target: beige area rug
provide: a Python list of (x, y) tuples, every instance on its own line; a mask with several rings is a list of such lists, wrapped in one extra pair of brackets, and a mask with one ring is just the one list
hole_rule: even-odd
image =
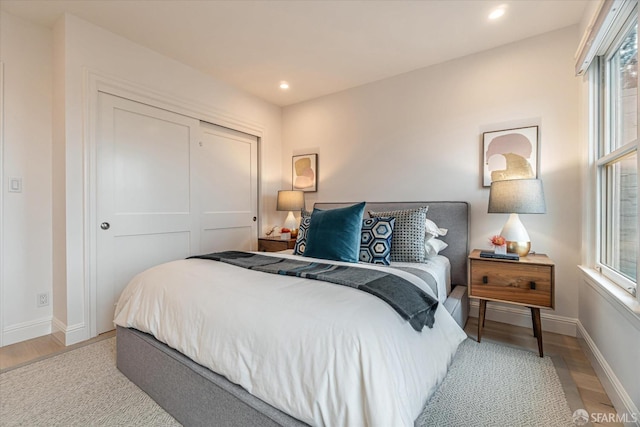
[[(477, 343), (474, 339), (467, 339), (461, 345), (445, 379), (436, 392), (427, 403), (422, 413), (416, 421), (416, 426), (520, 426), (576, 427), (572, 415), (574, 410), (584, 407), (564, 362), (560, 357), (554, 360), (547, 356), (540, 358), (537, 353), (488, 342)], [(567, 398), (568, 394), (571, 399), (571, 406)]]
[[(167, 426), (181, 425), (118, 371), (115, 365), (115, 338), (110, 338), (20, 367), (0, 373), (0, 425), (5, 426)], [(479, 344), (468, 338), (461, 346), (443, 383), (426, 405), (415, 425), (422, 427), (431, 426), (574, 426), (572, 412), (553, 362), (549, 357), (539, 358), (535, 353), (487, 342)]]
[(5, 426), (178, 426), (180, 425), (147, 395), (116, 369), (116, 342), (114, 337), (13, 369), (0, 373), (0, 425)]

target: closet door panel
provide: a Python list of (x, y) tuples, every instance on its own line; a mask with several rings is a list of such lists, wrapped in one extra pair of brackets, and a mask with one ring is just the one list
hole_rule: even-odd
[(256, 250), (257, 223), (255, 219), (257, 215), (257, 138), (238, 132), (202, 122), (198, 157), (198, 178), (200, 201), (201, 250), (205, 252), (233, 249), (242, 250)]
[(199, 233), (192, 220), (191, 167), (191, 152), (197, 144), (200, 121), (147, 105), (102, 93), (99, 96), (99, 116), (97, 146), (97, 211), (96, 298), (96, 331), (101, 334), (114, 328), (113, 321), (115, 305), (123, 289), (136, 274), (158, 264), (187, 257), (194, 251), (194, 244), (199, 245)]

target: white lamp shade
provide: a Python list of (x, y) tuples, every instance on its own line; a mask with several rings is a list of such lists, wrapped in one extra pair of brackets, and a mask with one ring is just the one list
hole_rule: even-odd
[(279, 211), (295, 211), (303, 209), (305, 206), (304, 195), (304, 191), (292, 190), (279, 190), (277, 197), (277, 205), (276, 209)]
[(491, 184), (488, 208), (488, 213), (500, 213), (537, 214), (546, 213), (546, 208), (543, 188), (541, 180), (533, 179), (518, 179), (514, 180), (493, 181)]

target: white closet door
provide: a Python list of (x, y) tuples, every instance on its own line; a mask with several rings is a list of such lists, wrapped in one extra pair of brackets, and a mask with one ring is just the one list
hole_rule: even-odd
[(201, 253), (224, 250), (256, 250), (257, 240), (257, 138), (246, 134), (207, 123), (202, 122), (198, 154), (194, 160), (197, 172), (200, 215), (199, 219), (201, 234)]
[(257, 138), (154, 107), (100, 92), (98, 111), (97, 160), (97, 261), (96, 332), (101, 333), (113, 329), (114, 308), (121, 291), (136, 274), (160, 263), (185, 258), (191, 255), (221, 250), (255, 250), (257, 238)]
[(199, 248), (199, 232), (192, 218), (193, 204), (191, 195), (192, 179), (191, 169), (192, 153), (198, 144), (199, 121), (191, 118), (121, 98), (101, 93), (99, 97), (99, 125), (97, 147), (97, 228), (97, 298), (96, 331), (100, 333), (113, 329), (114, 308), (120, 293), (132, 277), (143, 270), (163, 262), (187, 257)]

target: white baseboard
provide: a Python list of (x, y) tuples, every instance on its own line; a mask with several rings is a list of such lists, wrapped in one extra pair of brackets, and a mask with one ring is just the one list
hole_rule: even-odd
[[(523, 327), (532, 328), (531, 310), (528, 308), (517, 306), (494, 303), (489, 301), (486, 310), (485, 318), (489, 320), (510, 324)], [(557, 315), (541, 310), (541, 314), (542, 330), (575, 337), (577, 334), (577, 319)], [(470, 311), (469, 315), (473, 317), (478, 317), (479, 307), (479, 303), (477, 299), (470, 302)]]
[(638, 408), (634, 403), (598, 348), (595, 343), (579, 320), (577, 326), (579, 341), (605, 390), (619, 415), (623, 417), (624, 424), (627, 426), (640, 426), (640, 412)]
[(84, 323), (68, 326), (56, 318), (54, 317), (52, 321), (52, 333), (55, 339), (64, 345), (67, 346), (87, 340), (88, 336), (86, 325)]
[(52, 329), (52, 318), (50, 316), (38, 319), (35, 319), (31, 321), (13, 325), (6, 327), (2, 333), (2, 342), (4, 346), (50, 334)]

